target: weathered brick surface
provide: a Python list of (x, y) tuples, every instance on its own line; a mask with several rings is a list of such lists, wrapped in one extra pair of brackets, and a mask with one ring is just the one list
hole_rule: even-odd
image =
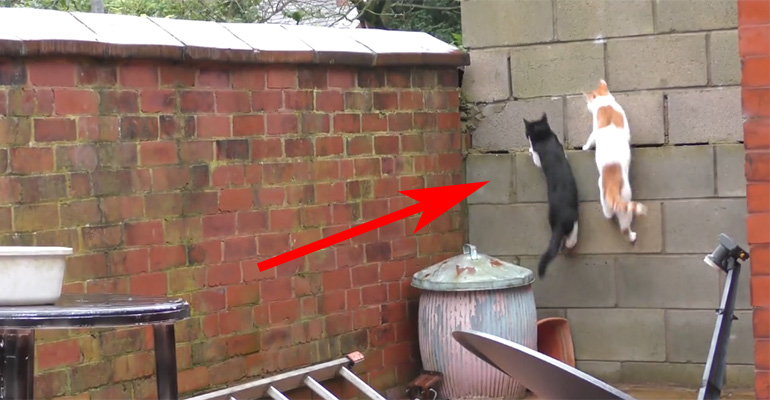
[[(184, 394), (330, 359), (352, 350), (362, 350), (368, 359), (358, 374), (381, 390), (412, 380), (417, 372), (415, 313), (407, 305), (418, 293), (407, 285), (412, 272), (461, 250), (464, 221), (458, 206), (417, 234), (413, 234), (419, 215), (261, 273), (256, 262), (412, 204), (397, 191), (463, 182), (456, 69), (357, 69), (330, 67), (195, 65), (173, 66), (160, 61), (123, 63), (39, 59), (33, 62), (0, 61), (0, 72), (10, 68), (29, 78), (2, 81), (0, 98), (12, 100), (7, 114), (0, 119), (0, 163), (5, 173), (0, 179), (0, 244), (61, 245), (74, 247), (77, 253), (66, 262), (65, 293), (101, 292), (180, 296), (191, 302), (192, 318), (177, 323), (180, 392)], [(38, 397), (150, 398), (154, 396), (151, 330), (139, 329), (41, 332), (37, 349)]]
[(740, 100), (740, 90), (736, 87), (701, 90), (699, 89), (676, 91), (668, 93), (669, 142), (673, 144), (706, 143), (735, 143), (741, 140), (741, 134), (740, 123), (742, 119)]
[(587, 88), (594, 87), (597, 81), (605, 76), (603, 44), (590, 42), (576, 42), (520, 47), (511, 49), (511, 76), (513, 88), (513, 97), (518, 98), (525, 98), (582, 93)]
[(665, 361), (665, 332), (664, 311), (652, 309), (590, 309), (574, 308), (567, 311), (567, 317), (570, 323), (574, 343), (576, 358), (580, 360), (636, 361)]
[(525, 127), (522, 119), (534, 120), (539, 119), (545, 112), (548, 117), (549, 124), (562, 142), (564, 137), (563, 118), (564, 112), (563, 101), (559, 98), (540, 98), (536, 99), (528, 99), (491, 104), (484, 106), (481, 111), (481, 120), (477, 128), (471, 134), (472, 148), (485, 151), (524, 149), (530, 147), (525, 134)]
[(463, 94), (468, 101), (475, 102), (489, 102), (505, 100), (510, 97), (510, 86), (509, 51), (497, 49), (490, 50), (470, 50), (471, 64), (465, 68), (465, 73), (463, 77)]
[(470, 48), (486, 47), (517, 44), (550, 42), (554, 39), (552, 2), (548, 0), (514, 0), (470, 0), (461, 2), (463, 38), (463, 44)]
[(515, 184), (515, 173), (513, 159), (513, 155), (509, 154), (469, 154), (466, 160), (466, 182), (477, 182), (488, 181), (489, 183), (478, 190), (468, 197), (468, 204), (486, 203), (491, 204), (506, 204), (510, 203)]
[(737, 2), (733, 0), (655, 0), (656, 32), (680, 32), (735, 28), (737, 24)]
[[(650, 34), (654, 32), (652, 3), (645, 0), (632, 0), (624, 1), (622, 7), (617, 7), (617, 3), (610, 0), (555, 0), (556, 35), (558, 40), (563, 41), (587, 39), (597, 39), (622, 36), (628, 36)], [(606, 17), (611, 14), (611, 18)]]
[(710, 71), (709, 82), (713, 85), (736, 85), (740, 84), (741, 78), (741, 64), (738, 49), (738, 34), (737, 30), (732, 30), (728, 31), (723, 31), (711, 32), (708, 37), (709, 47), (709, 55)]
[[(713, 310), (666, 310), (667, 360), (673, 362), (705, 363), (708, 353), (717, 316)], [(754, 364), (753, 344), (751, 340), (745, 340), (752, 336), (751, 311), (740, 311), (736, 313), (738, 319), (733, 322), (728, 346), (730, 350), (727, 354), (727, 362), (731, 364)]]
[(725, 233), (738, 243), (746, 243), (745, 199), (700, 199), (698, 200), (672, 200), (663, 202), (663, 223), (665, 242), (665, 249), (667, 253), (703, 253), (707, 254), (712, 251), (719, 233)]

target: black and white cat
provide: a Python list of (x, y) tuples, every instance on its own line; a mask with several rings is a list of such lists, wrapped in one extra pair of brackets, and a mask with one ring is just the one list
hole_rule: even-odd
[(548, 123), (545, 112), (540, 120), (530, 121), (524, 119), (526, 136), (530, 144), (529, 152), (535, 165), (543, 170), (546, 179), (549, 210), (549, 222), (552, 234), (547, 250), (541, 256), (538, 267), (538, 276), (543, 279), (547, 267), (557, 255), (563, 244), (569, 249), (573, 248), (577, 243), (578, 237), (578, 194), (577, 185), (562, 145)]

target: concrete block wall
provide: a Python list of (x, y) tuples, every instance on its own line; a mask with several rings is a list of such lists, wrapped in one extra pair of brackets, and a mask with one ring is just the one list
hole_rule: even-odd
[[(546, 111), (553, 128), (563, 142), (579, 186), (580, 208), (579, 243), (573, 255), (560, 255), (551, 266), (547, 278), (533, 284), (540, 316), (564, 316), (570, 320), (579, 368), (609, 382), (674, 384), (698, 387), (709, 347), (724, 278), (701, 261), (712, 250), (721, 231), (746, 244), (746, 198), (736, 1), (725, 0), (463, 0), (462, 9), (464, 42), (472, 57), (463, 80), (463, 96), (470, 105), (468, 119), (472, 145), (466, 161), (466, 181), (490, 180), (489, 184), (469, 198), (469, 240), (482, 251), (534, 269), (549, 240), (545, 180), (528, 155), (522, 118), (536, 118)], [(605, 220), (600, 209), (594, 153), (580, 150), (590, 132), (591, 120), (581, 93), (593, 89), (602, 77), (627, 112), (632, 133), (631, 181), (635, 198), (647, 204), (650, 213), (634, 222), (639, 238), (635, 245), (627, 244), (614, 222)], [(752, 387), (754, 378), (754, 357), (748, 268), (740, 279), (739, 320), (735, 321), (729, 350), (728, 387)]]

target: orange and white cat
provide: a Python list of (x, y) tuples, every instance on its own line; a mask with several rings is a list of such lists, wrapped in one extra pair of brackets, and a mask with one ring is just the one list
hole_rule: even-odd
[(587, 150), (596, 146), (595, 159), (599, 174), (598, 182), (600, 193), (600, 199), (604, 215), (608, 220), (617, 214), (620, 231), (631, 243), (635, 243), (638, 234), (632, 230), (631, 224), (635, 215), (646, 215), (647, 208), (643, 204), (631, 201), (632, 195), (632, 190), (629, 179), (629, 167), (631, 159), (630, 142), (630, 131), (627, 118), (623, 109), (608, 89), (607, 84), (604, 80), (600, 80), (598, 87), (590, 93), (585, 93), (588, 108), (592, 115), (593, 122), (591, 134), (582, 149)]

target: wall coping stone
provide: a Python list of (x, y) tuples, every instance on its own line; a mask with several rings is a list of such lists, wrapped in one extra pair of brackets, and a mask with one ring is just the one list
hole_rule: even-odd
[(241, 23), (225, 23), (110, 14), (103, 14), (24, 8), (0, 8), (0, 56), (83, 56), (101, 58), (134, 59), (138, 58), (163, 59), (179, 61), (210, 61), (242, 63), (326, 64), (356, 66), (464, 66), (470, 63), (469, 54), (424, 32), (391, 31), (374, 29), (343, 29), (311, 26)]

